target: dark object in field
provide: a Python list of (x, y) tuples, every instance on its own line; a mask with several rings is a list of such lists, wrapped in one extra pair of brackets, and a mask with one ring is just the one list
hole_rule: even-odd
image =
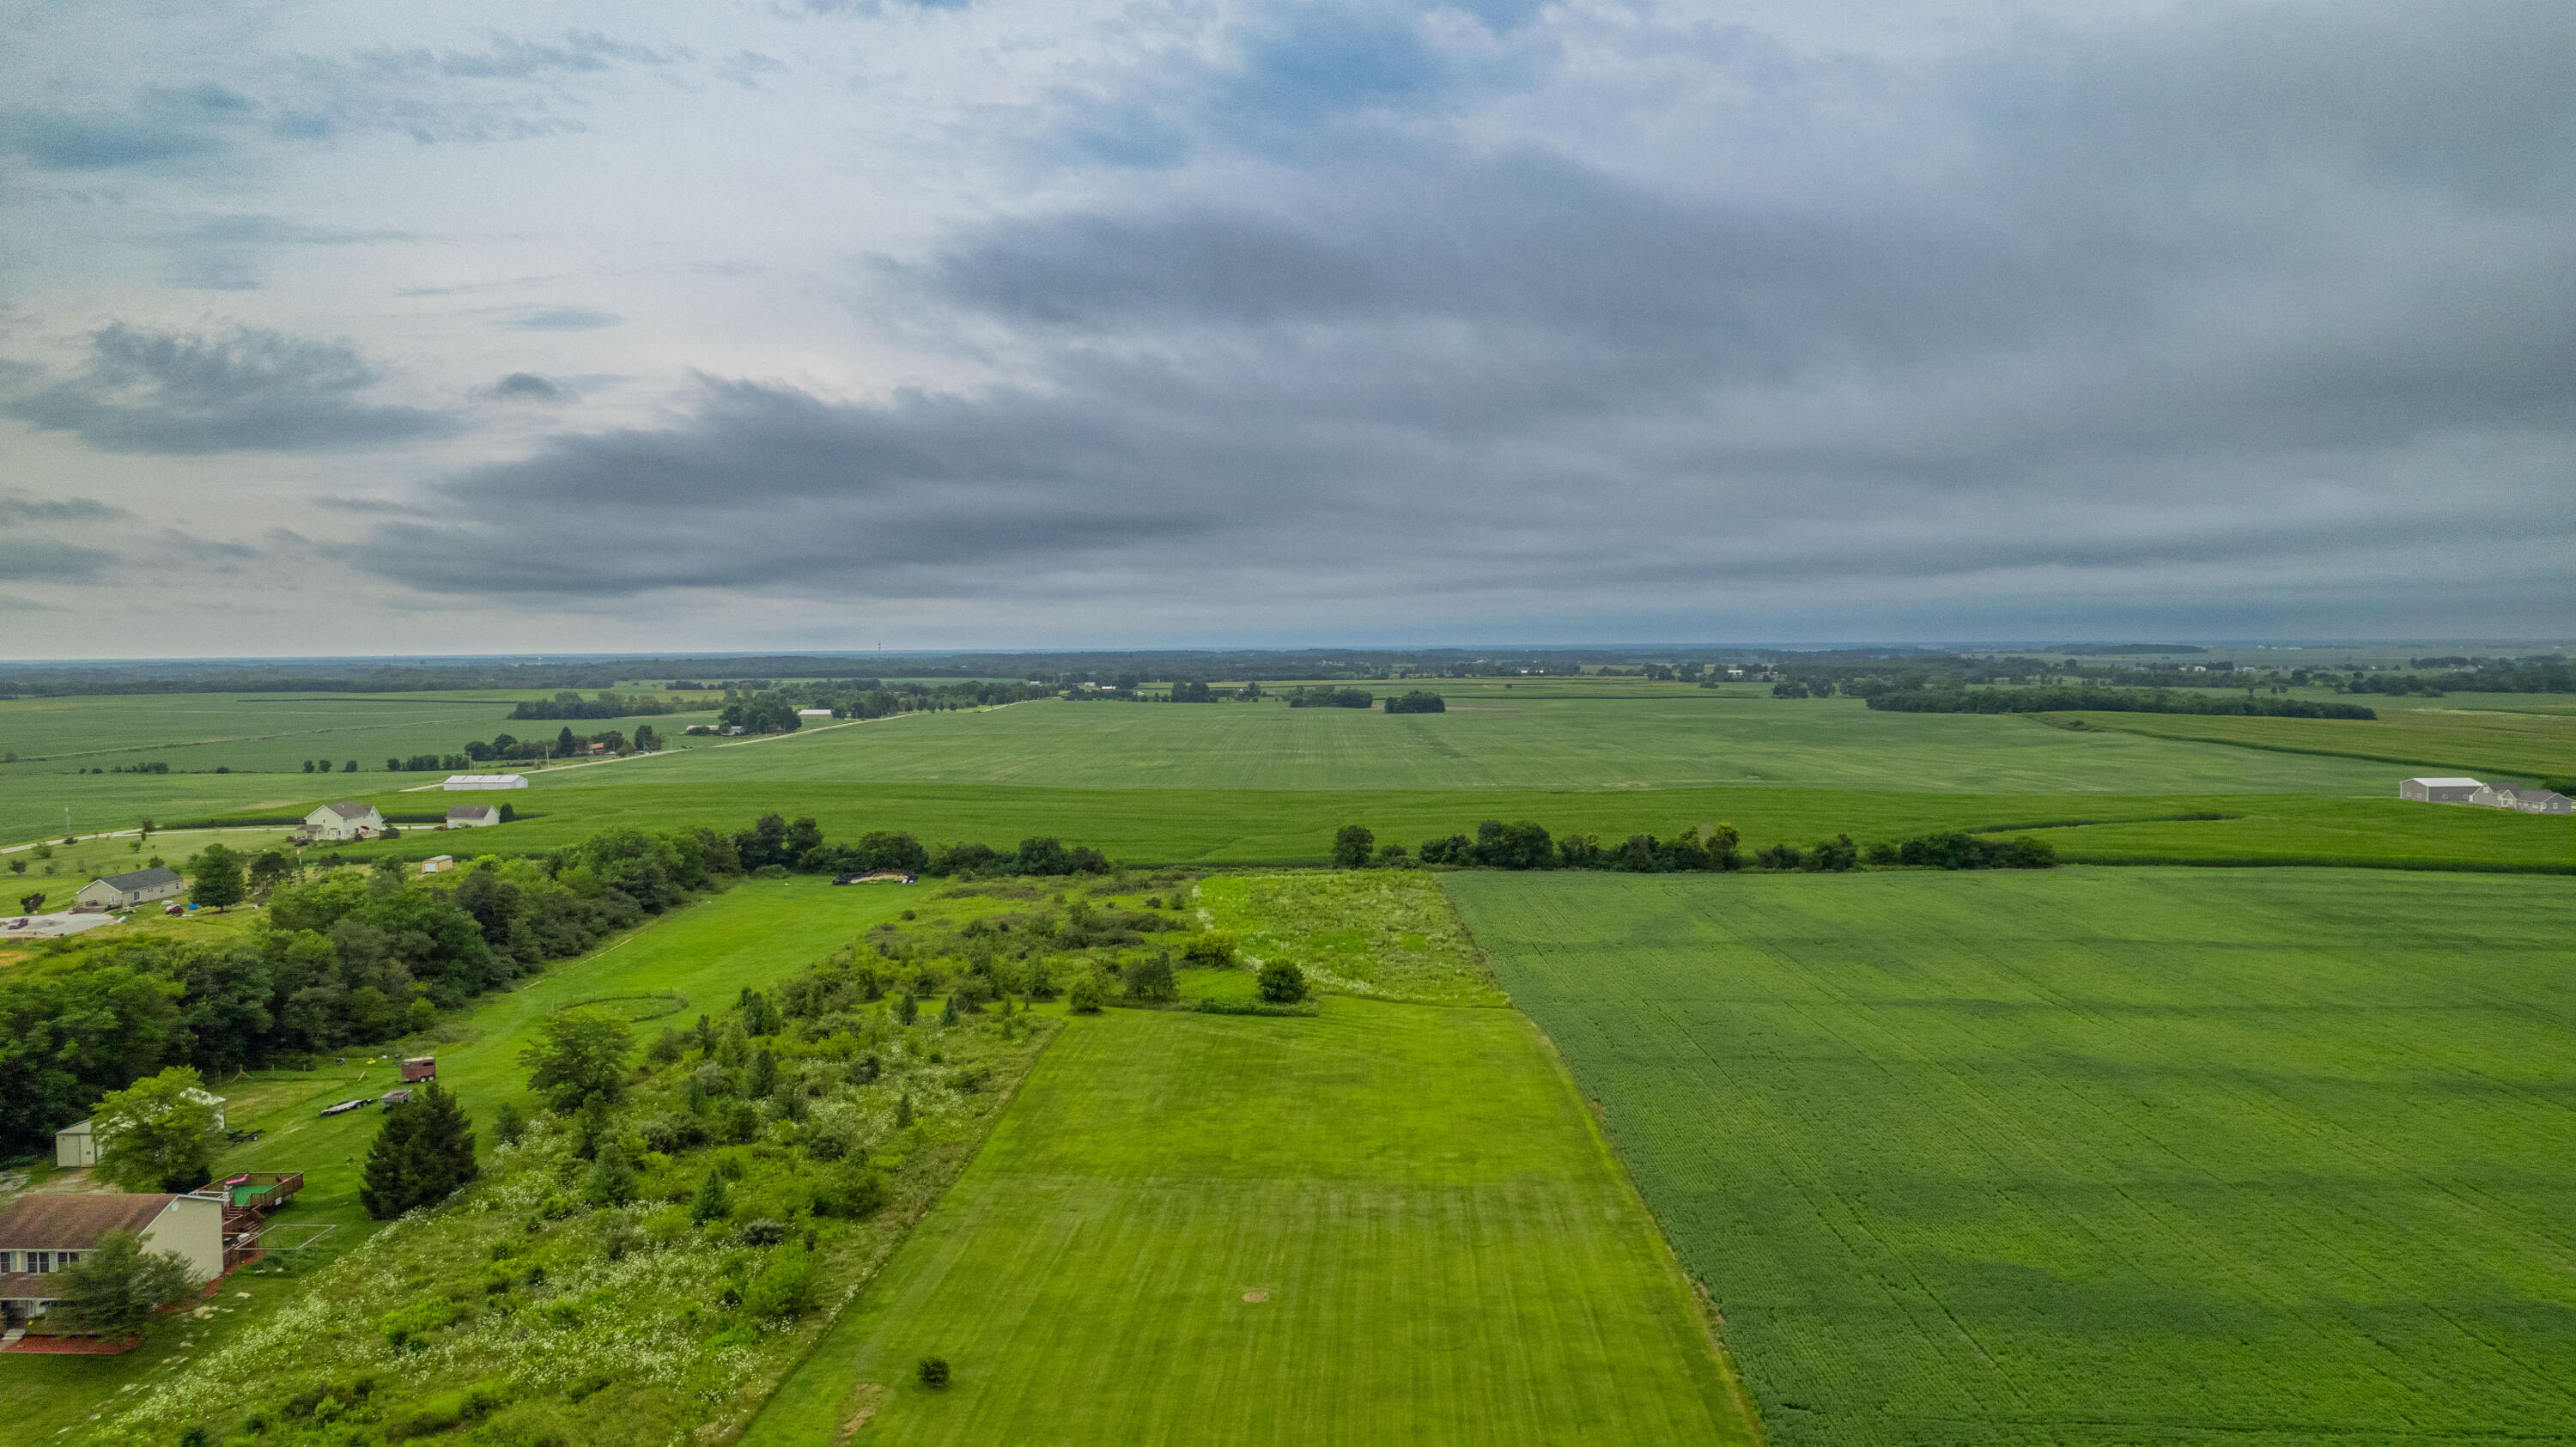
[(413, 1097), (413, 1092), (407, 1088), (398, 1088), (387, 1092), (379, 1098), (379, 1103), (389, 1106), (408, 1104)]
[(1383, 703), (1384, 711), (1389, 714), (1446, 713), (1445, 699), (1438, 694), (1422, 690), (1412, 690), (1400, 696), (1388, 696)]
[(1309, 988), (1301, 970), (1293, 963), (1283, 960), (1273, 960), (1262, 967), (1257, 976), (1258, 991), (1264, 1001), (1273, 1004), (1291, 1004), (1306, 999)]
[(426, 1056), (405, 1059), (401, 1064), (401, 1079), (406, 1084), (418, 1084), (435, 1078), (436, 1072), (435, 1057)]
[(375, 1098), (358, 1098), (344, 1101), (325, 1108), (319, 1113), (321, 1117), (330, 1117), (375, 1104)]
[(949, 1384), (951, 1377), (951, 1367), (944, 1358), (936, 1356), (925, 1356), (917, 1362), (916, 1375), (923, 1386), (942, 1390)]

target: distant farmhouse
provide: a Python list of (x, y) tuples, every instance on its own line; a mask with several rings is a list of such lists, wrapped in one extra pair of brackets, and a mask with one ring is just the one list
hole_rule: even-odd
[[(101, 1142), (95, 1133), (92, 1120), (84, 1119), (57, 1131), (57, 1165), (64, 1168), (76, 1168), (96, 1165)], [(213, 1133), (225, 1130), (225, 1099), (193, 1086), (186, 1093), (187, 1100), (211, 1108)]]
[(2420, 777), (2401, 780), (2399, 796), (2403, 799), (2425, 802), (2466, 804), (2472, 802), (2473, 796), (2485, 786), (2480, 780), (2462, 777)]
[(2414, 778), (2401, 781), (2400, 798), (2427, 802), (2465, 804), (2539, 814), (2576, 814), (2576, 800), (2545, 787), (2509, 784), (2490, 784), (2464, 777)]
[(520, 774), (460, 774), (448, 776), (442, 787), (449, 791), (519, 789), (528, 788), (528, 780)]
[(2505, 784), (2491, 784), (2480, 787), (2468, 802), (2478, 805), (2516, 810), (2520, 812), (2546, 814), (2567, 814), (2576, 811), (2576, 801), (2561, 793), (2542, 787)]
[(352, 801), (344, 801), (320, 806), (305, 818), (305, 829), (312, 839), (341, 841), (371, 838), (382, 833), (386, 827), (383, 817), (374, 806)]
[(488, 827), (497, 825), (503, 822), (500, 806), (485, 804), (451, 806), (446, 817), (446, 828)]
[(75, 910), (95, 912), (129, 908), (148, 901), (172, 897), (182, 892), (185, 882), (179, 873), (164, 866), (98, 878), (82, 888), (75, 897)]

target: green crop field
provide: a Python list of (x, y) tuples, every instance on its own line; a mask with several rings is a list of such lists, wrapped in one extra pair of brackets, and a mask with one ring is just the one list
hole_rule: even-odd
[(2423, 707), (2381, 710), (2377, 720), (2308, 719), (2085, 712), (2042, 716), (2053, 721), (2081, 720), (2085, 727), (2161, 738), (2228, 744), (2266, 752), (2348, 757), (2525, 778), (2576, 775), (2576, 714), (2480, 709)]
[[(1434, 716), (1263, 704), (1161, 705), (1044, 700), (987, 710), (910, 715), (754, 744), (699, 750), (651, 763), (656, 782), (916, 782), (1073, 788), (1471, 790), (1504, 789), (1646, 789), (1748, 784), (1909, 791), (2124, 793), (2305, 792), (2374, 795), (2392, 791), (2387, 769), (2358, 761), (2276, 754), (2115, 733), (2080, 734), (2011, 716), (1873, 713), (1855, 699), (1779, 700), (1694, 691), (1670, 696), (1483, 697)], [(623, 771), (598, 771), (565, 782), (604, 789), (642, 781)]]
[(1691, 1272), (1709, 1285), (1769, 1436), (1782, 1444), (2576, 1442), (2576, 1192), (2576, 974), (2568, 965), (2576, 902), (2558, 881), (2331, 871), (2070, 870), (2008, 875), (1875, 874), (1754, 878), (1454, 875), (1446, 881), (1506, 987), (1560, 1045)]
[[(889, 1387), (863, 1440), (887, 1443), (1705, 1443), (1755, 1440), (1693, 1299), (1559, 1069), (1527, 1023), (1511, 1012), (1333, 1001), (1319, 1018), (1277, 1019), (1120, 1011), (1069, 1022), (971, 1167), (744, 1437), (756, 1447), (829, 1443), (866, 1385)], [(914, 1360), (935, 1352), (953, 1363), (954, 1385), (936, 1393), (912, 1382)]]

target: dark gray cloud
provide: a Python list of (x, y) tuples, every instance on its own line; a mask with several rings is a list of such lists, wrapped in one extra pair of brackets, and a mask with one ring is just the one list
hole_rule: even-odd
[(490, 391), (497, 400), (554, 406), (577, 399), (569, 390), (540, 375), (524, 372), (515, 372), (502, 377)]
[(92, 498), (45, 499), (31, 497), (19, 492), (0, 492), (0, 523), (102, 522), (119, 520), (131, 516), (126, 510)]
[[(2553, 6), (2287, 6), (2019, 39), (1925, 78), (1806, 71), (1722, 37), (1738, 122), (1662, 159), (1466, 138), (1438, 122), (1474, 86), (1413, 22), (1289, 17), (1180, 86), (1158, 77), (1064, 110), (1063, 154), (1096, 160), (1103, 115), (1152, 115), (1130, 138), (1168, 163), (1231, 146), (1233, 159), (1076, 207), (979, 221), (924, 258), (874, 265), (877, 292), (1029, 363), (1017, 382), (976, 393), (842, 404), (776, 385), (712, 382), (694, 412), (663, 427), (557, 438), (527, 458), (455, 476), (351, 559), (428, 591), (613, 596), (676, 588), (1073, 601), (1173, 599), (1190, 608), (1622, 625), (1754, 609), (1917, 637), (2005, 617), (2346, 620), (2484, 616), (2520, 628), (2567, 622), (2576, 519), (2563, 504), (2576, 437), (2576, 47)], [(1530, 13), (1504, 11), (1486, 27), (1508, 52)]]
[(118, 323), (91, 334), (89, 355), (78, 372), (59, 380), (29, 384), (0, 400), (0, 412), (43, 430), (69, 431), (100, 451), (180, 454), (363, 447), (449, 435), (460, 429), (451, 415), (422, 408), (373, 404), (364, 399), (380, 377), (348, 343), (300, 338), (269, 330), (242, 327), (218, 336), (154, 331)]
[(514, 330), (547, 331), (588, 331), (621, 325), (624, 319), (616, 314), (580, 306), (562, 306), (536, 309), (503, 320), (499, 325)]
[(12, 536), (0, 537), (0, 581), (21, 582), (83, 583), (95, 581), (103, 571), (117, 561), (113, 555), (97, 549)]

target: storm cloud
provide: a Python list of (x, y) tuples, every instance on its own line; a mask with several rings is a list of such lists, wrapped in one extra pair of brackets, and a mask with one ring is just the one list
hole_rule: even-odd
[[(2543, 635), (2576, 622), (2576, 86), (2576, 29), (2549, 3), (2112, 5), (2036, 19), (1994, 7), (1751, 5), (1729, 13), (1568, 4), (1036, 8), (779, 5), (720, 21), (637, 9), (620, 35), (474, 32), (321, 47), (246, 74), (31, 101), (0, 133), (33, 172), (169, 172), (212, 155), (415, 141), (441, 210), (305, 214), (271, 196), (179, 229), (166, 281), (263, 300), (288, 248), (349, 271), (375, 247), (408, 248), (365, 306), (393, 319), (336, 343), (337, 292), (292, 324), (84, 323), (86, 354), (16, 383), (0, 411), (108, 454), (376, 451), (317, 555), (427, 607), (619, 619), (812, 617), (818, 643), (852, 611), (944, 619), (942, 641), (1429, 638)], [(506, 139), (509, 159), (450, 166), (446, 141)], [(446, 378), (404, 399), (371, 357)]]

